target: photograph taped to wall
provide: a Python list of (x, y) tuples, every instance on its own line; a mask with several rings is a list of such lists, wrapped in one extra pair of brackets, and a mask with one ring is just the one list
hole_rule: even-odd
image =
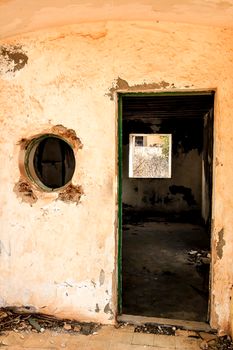
[(172, 134), (129, 134), (129, 177), (134, 178), (171, 178), (171, 156)]

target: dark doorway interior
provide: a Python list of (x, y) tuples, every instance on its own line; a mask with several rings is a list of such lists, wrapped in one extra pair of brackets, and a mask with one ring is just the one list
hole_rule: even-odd
[[(213, 116), (214, 94), (208, 92), (199, 94), (143, 95), (128, 95), (122, 96), (122, 130), (123, 134), (122, 157), (122, 286), (122, 313), (127, 314), (199, 321), (207, 321), (208, 317), (210, 242), (212, 171), (213, 130)], [(131, 134), (137, 135), (172, 134), (171, 161), (171, 178), (139, 178), (129, 177), (130, 152), (129, 147)]]

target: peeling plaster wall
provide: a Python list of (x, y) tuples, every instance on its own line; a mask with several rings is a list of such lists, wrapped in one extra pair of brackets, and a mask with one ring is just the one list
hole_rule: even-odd
[[(233, 251), (232, 229), (233, 225), (232, 209), (233, 205), (232, 176), (233, 125), (231, 118), (233, 107), (232, 93), (233, 89), (233, 33), (231, 29), (195, 26), (182, 24), (146, 22), (100, 22), (93, 24), (83, 24), (57, 28), (3, 40), (1, 45), (11, 53), (15, 46), (28, 57), (27, 62), (16, 69), (17, 63), (8, 56), (0, 55), (0, 119), (2, 132), (0, 145), (1, 169), (1, 220), (0, 255), (1, 272), (0, 277), (0, 305), (33, 305), (40, 311), (78, 319), (111, 323), (116, 312), (116, 257), (115, 234), (116, 208), (116, 100), (110, 98), (115, 88), (127, 91), (136, 84), (141, 91), (156, 85), (160, 90), (179, 89), (210, 89), (217, 88), (215, 108), (215, 137), (213, 231), (212, 249), (213, 253), (212, 276), (211, 325), (228, 332), (230, 327), (230, 298), (233, 276), (231, 262)], [(38, 191), (37, 201), (31, 204), (23, 202), (13, 190), (21, 175), (19, 167), (20, 140), (39, 134), (45, 129), (59, 124), (74, 130), (84, 146), (75, 153), (77, 165), (72, 184), (82, 186), (83, 194), (78, 204), (59, 200), (56, 193), (42, 193)]]

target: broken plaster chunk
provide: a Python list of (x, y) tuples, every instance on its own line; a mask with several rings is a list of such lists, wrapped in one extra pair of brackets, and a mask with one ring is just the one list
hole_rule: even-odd
[(208, 344), (204, 339), (200, 344), (200, 349), (205, 350), (209, 349), (208, 348)]
[(75, 332), (80, 332), (81, 330), (81, 326), (79, 325), (75, 325), (74, 324), (73, 329)]
[(70, 324), (64, 323), (63, 328), (68, 331), (72, 329), (72, 328)]
[(217, 339), (217, 335), (215, 334), (207, 333), (203, 332), (199, 332), (200, 337), (204, 340), (209, 343), (210, 341), (215, 340)]
[(0, 347), (9, 346), (8, 343), (7, 343), (4, 341), (0, 341)]
[(7, 317), (9, 315), (5, 312), (0, 310), (0, 319)]
[(194, 255), (198, 253), (197, 251), (193, 250), (192, 249), (189, 253), (190, 255)]

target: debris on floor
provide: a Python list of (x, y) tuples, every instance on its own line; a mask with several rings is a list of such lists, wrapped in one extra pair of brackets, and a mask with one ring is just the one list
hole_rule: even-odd
[(216, 333), (212, 332), (208, 333), (207, 332), (191, 331), (180, 328), (174, 326), (162, 325), (158, 325), (146, 323), (146, 324), (134, 327), (134, 332), (139, 333), (155, 334), (159, 335), (182, 336), (188, 338), (192, 338), (201, 339), (200, 348), (202, 350), (233, 350), (233, 344), (232, 340), (230, 336), (224, 336), (218, 337)]
[(137, 333), (146, 333), (150, 334), (167, 335), (175, 335), (176, 329), (176, 327), (172, 326), (157, 325), (146, 323), (146, 324), (138, 326), (135, 327), (134, 332)]
[(198, 264), (196, 265), (206, 264), (210, 264), (210, 260), (211, 256), (210, 257), (210, 252), (206, 250), (190, 250), (188, 253), (188, 261), (191, 263)]
[(196, 270), (200, 276), (201, 276), (203, 281), (202, 284), (202, 290), (199, 289), (194, 286), (190, 286), (195, 290), (201, 295), (205, 297), (208, 297), (209, 287), (209, 270), (210, 266), (211, 258), (210, 252), (206, 250), (192, 250), (188, 252), (188, 264), (196, 265), (195, 266)]
[(29, 312), (30, 310), (18, 308), (12, 307), (7, 307), (5, 308), (0, 308), (0, 336), (4, 331), (8, 331), (12, 330), (16, 332), (23, 331), (31, 331), (43, 333), (47, 329), (54, 330), (58, 331), (58, 330), (71, 333), (77, 333), (85, 335), (96, 334), (97, 330), (101, 327), (99, 324), (93, 323), (78, 322), (74, 320), (63, 319), (59, 319), (53, 316), (34, 312), (32, 313)]
[[(201, 345), (200, 344), (201, 349), (206, 350), (204, 349), (211, 350), (233, 350), (233, 342), (231, 338), (232, 337), (226, 336), (218, 337), (218, 338), (214, 340), (205, 341), (205, 343), (202, 342)], [(205, 346), (207, 347), (201, 347), (201, 346)]]

